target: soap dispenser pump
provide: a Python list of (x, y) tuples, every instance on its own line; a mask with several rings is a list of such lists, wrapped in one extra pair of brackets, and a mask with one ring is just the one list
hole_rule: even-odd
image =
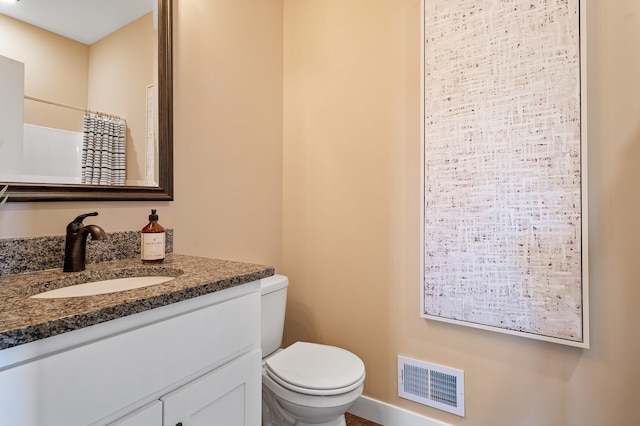
[(155, 209), (152, 209), (149, 218), (149, 222), (141, 231), (141, 260), (145, 263), (162, 263), (165, 257), (165, 229), (158, 222), (158, 216)]

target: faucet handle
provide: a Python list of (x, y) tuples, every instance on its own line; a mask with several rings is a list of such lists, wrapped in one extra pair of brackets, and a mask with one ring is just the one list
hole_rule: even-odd
[(67, 225), (67, 234), (74, 234), (78, 232), (84, 225), (83, 226), (83, 221), (86, 217), (91, 216), (97, 216), (99, 212), (89, 212), (91, 213), (86, 213), (78, 216), (71, 222)]
[(92, 213), (87, 213), (80, 215), (75, 218), (73, 222), (80, 223), (87, 217), (90, 216), (98, 216), (98, 212), (90, 212)]

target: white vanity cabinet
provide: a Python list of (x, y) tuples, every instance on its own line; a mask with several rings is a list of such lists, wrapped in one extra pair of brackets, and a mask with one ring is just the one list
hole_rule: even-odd
[(27, 344), (0, 351), (0, 424), (28, 426), (66, 425), (173, 426), (180, 423), (187, 425), (256, 426), (260, 424), (261, 395), (260, 308), (259, 282), (253, 282)]

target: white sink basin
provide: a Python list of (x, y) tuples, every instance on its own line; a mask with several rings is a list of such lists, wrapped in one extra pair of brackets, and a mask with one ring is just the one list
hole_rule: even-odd
[(101, 281), (97, 281), (74, 285), (44, 292), (31, 296), (31, 298), (45, 298), (43, 299), (78, 297), (111, 293), (140, 288), (163, 283), (176, 278), (171, 276), (142, 276), (140, 277), (131, 277), (105, 280)]

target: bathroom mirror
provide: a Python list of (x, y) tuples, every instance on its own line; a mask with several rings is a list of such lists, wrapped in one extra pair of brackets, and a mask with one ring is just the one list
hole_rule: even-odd
[[(157, 75), (153, 75), (151, 83), (147, 87), (141, 86), (143, 99), (139, 107), (143, 120), (143, 128), (141, 139), (147, 139), (146, 151), (137, 154), (146, 158), (147, 163), (138, 169), (146, 167), (147, 178), (151, 170), (152, 179), (146, 181), (134, 180), (123, 185), (93, 184), (84, 184), (77, 181), (66, 183), (0, 178), (0, 186), (9, 185), (9, 201), (89, 201), (111, 200), (116, 201), (173, 200), (173, 194), (172, 63), (172, 0), (157, 0), (157, 6), (154, 11), (153, 18), (154, 26), (153, 31), (157, 36), (157, 50), (154, 41), (151, 67), (155, 68), (157, 62)], [(49, 4), (54, 3), (60, 13), (74, 1), (66, 0), (44, 0)], [(37, 103), (60, 102), (64, 108), (78, 110), (81, 108), (69, 108), (68, 104), (52, 99), (48, 96), (38, 96)], [(24, 96), (25, 111), (28, 103), (33, 101), (25, 89)], [(95, 109), (89, 105), (91, 111), (99, 111), (111, 115), (111, 111)], [(116, 0), (99, 0), (113, 6)], [(83, 7), (97, 2), (80, 1)], [(117, 89), (107, 85), (109, 92), (118, 93)], [(96, 26), (96, 20), (90, 20), (89, 25)], [(5, 140), (0, 136), (0, 149)], [(131, 130), (127, 127), (127, 139)], [(156, 4), (150, 3), (152, 10)], [(28, 3), (23, 1), (16, 5)], [(119, 0), (129, 2), (133, 0)]]

